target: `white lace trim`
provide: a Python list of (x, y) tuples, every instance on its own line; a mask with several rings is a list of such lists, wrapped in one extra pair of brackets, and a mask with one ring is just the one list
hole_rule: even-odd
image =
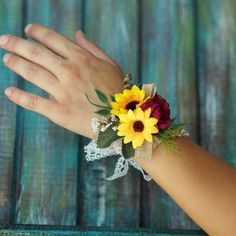
[(148, 175), (144, 173), (144, 172), (138, 163), (131, 158), (127, 159), (126, 160), (122, 154), (121, 148), (122, 140), (120, 139), (114, 142), (107, 148), (97, 148), (96, 141), (92, 140), (88, 145), (84, 146), (85, 156), (86, 160), (89, 161), (100, 160), (98, 159), (104, 158), (115, 155), (119, 155), (120, 156), (115, 166), (114, 172), (112, 176), (105, 178), (108, 180), (114, 180), (123, 176), (127, 174), (130, 165), (137, 169), (141, 172), (143, 176), (146, 181), (150, 181), (152, 178)]

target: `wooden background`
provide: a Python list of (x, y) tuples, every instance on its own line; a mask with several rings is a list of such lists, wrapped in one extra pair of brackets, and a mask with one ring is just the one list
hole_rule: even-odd
[[(207, 149), (232, 165), (236, 166), (236, 63), (236, 0), (230, 0), (39, 0), (0, 0), (0, 34), (8, 33), (24, 37), (23, 29), (27, 23), (38, 22), (55, 29), (71, 38), (76, 30), (82, 29), (90, 39), (94, 41), (119, 63), (125, 73), (131, 72), (136, 81), (156, 82), (159, 92), (169, 100), (173, 116), (177, 115), (179, 121), (186, 121), (188, 130), (196, 141)], [(162, 235), (185, 235), (200, 234), (201, 230), (163, 190), (153, 182), (148, 183), (142, 179), (139, 172), (131, 169), (128, 175), (118, 180), (110, 182), (103, 179), (111, 174), (116, 160), (105, 160), (88, 164), (84, 159), (83, 144), (89, 141), (58, 126), (42, 116), (17, 106), (8, 100), (4, 94), (5, 87), (14, 86), (44, 96), (48, 94), (9, 71), (1, 61), (0, 66), (0, 224), (5, 236), (13, 231), (7, 231), (7, 225), (54, 225), (61, 226), (60, 230), (64, 229), (77, 230), (82, 233), (95, 228), (87, 235), (112, 235), (107, 233), (117, 231), (114, 235), (153, 235), (155, 231)], [(51, 234), (57, 234), (45, 226), (37, 226)], [(20, 228), (26, 232), (32, 231), (25, 226)], [(6, 53), (0, 49), (0, 57)], [(142, 231), (143, 227), (147, 227), (146, 232)], [(127, 227), (131, 231), (124, 231)]]

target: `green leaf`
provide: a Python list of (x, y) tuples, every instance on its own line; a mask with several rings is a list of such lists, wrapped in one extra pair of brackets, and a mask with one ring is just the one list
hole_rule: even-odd
[(110, 97), (113, 103), (114, 101), (115, 103), (115, 97), (112, 95), (110, 95)]
[(108, 109), (110, 107), (104, 106), (103, 106), (93, 103), (89, 98), (87, 94), (88, 93), (85, 93), (86, 97), (90, 104), (91, 104), (97, 107), (104, 108)]
[(108, 109), (101, 109), (95, 112), (96, 113), (100, 115), (106, 115), (110, 114), (110, 110)]
[(172, 124), (169, 128), (161, 131), (156, 135), (159, 137), (161, 137), (167, 139), (172, 138), (172, 137), (177, 135), (182, 130), (184, 126), (184, 124)]
[(114, 131), (112, 128), (115, 126), (113, 125), (110, 126), (103, 132), (100, 131), (98, 135), (97, 142), (97, 147), (100, 148), (105, 148), (110, 146), (110, 144), (120, 138), (121, 138), (121, 137), (117, 135), (117, 131)]
[(126, 144), (122, 143), (122, 152), (123, 156), (127, 159), (133, 157), (135, 153), (135, 151), (132, 145), (132, 142), (130, 142)]
[(178, 153), (179, 151), (178, 147), (176, 143), (173, 139), (167, 139), (162, 137), (158, 137), (159, 142), (164, 145), (166, 150), (168, 151), (166, 152), (174, 152)]
[(108, 104), (108, 101), (105, 95), (106, 94), (104, 94), (98, 90), (96, 88), (95, 91), (97, 96), (100, 100), (102, 102), (106, 104)]

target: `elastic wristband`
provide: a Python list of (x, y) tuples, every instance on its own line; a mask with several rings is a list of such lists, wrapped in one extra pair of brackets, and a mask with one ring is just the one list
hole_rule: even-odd
[(101, 115), (102, 119), (93, 118), (91, 124), (93, 131), (97, 134), (97, 138), (84, 147), (85, 153), (85, 157), (87, 161), (93, 161), (112, 156), (116, 156), (118, 159), (114, 170), (114, 174), (106, 179), (109, 180), (114, 180), (127, 174), (130, 165), (139, 170), (142, 174), (145, 180), (150, 181), (151, 177), (144, 172), (140, 166), (133, 158), (138, 158), (151, 159), (153, 151), (158, 145), (163, 144), (169, 152), (178, 152), (178, 147), (173, 137), (180, 137), (189, 136), (189, 133), (184, 130), (184, 124), (175, 124), (175, 118), (171, 120), (169, 104), (164, 98), (157, 93), (155, 84), (145, 84), (138, 86), (131, 83), (132, 78), (129, 73), (124, 79), (124, 90), (120, 93), (114, 95), (110, 95), (111, 102), (109, 102), (107, 96), (95, 88), (95, 92), (98, 98), (103, 105), (96, 104), (90, 100), (86, 93), (87, 100), (99, 109), (95, 113)]

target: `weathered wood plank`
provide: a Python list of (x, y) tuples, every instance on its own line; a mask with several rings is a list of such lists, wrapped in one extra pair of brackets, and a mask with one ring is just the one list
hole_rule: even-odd
[(198, 53), (199, 69), (201, 112), (201, 135), (202, 145), (220, 158), (235, 166), (236, 166), (236, 110), (235, 106), (236, 94), (236, 48), (235, 44), (236, 38), (236, 2), (233, 0), (219, 1), (221, 0), (208, 0), (206, 1), (198, 1), (199, 23), (198, 33), (199, 47)]
[[(0, 96), (0, 224), (5, 224), (10, 222), (11, 215), (10, 211), (11, 207), (11, 193), (13, 172), (14, 154), (15, 141), (16, 119), (17, 110), (16, 106), (12, 106), (11, 102), (7, 98), (4, 93), (5, 89), (10, 86), (17, 86), (18, 82), (17, 76), (4, 66), (2, 62), (0, 64), (0, 87), (1, 91)], [(21, 36), (22, 22), (22, 1), (4, 0), (0, 2), (0, 35), (12, 33)], [(0, 50), (0, 57), (2, 57), (7, 51)]]
[[(17, 128), (22, 130), (22, 135), (18, 138), (22, 140), (22, 149), (19, 150), (19, 161), (21, 168), (19, 177), (19, 191), (17, 195), (16, 223), (25, 224), (44, 224), (67, 225), (75, 225), (77, 216), (76, 188), (77, 184), (77, 166), (78, 144), (78, 135), (58, 126), (44, 117), (38, 114), (24, 109), (22, 113), (24, 119), (21, 125)], [(66, 1), (38, 1), (30, 0), (26, 2), (27, 14), (26, 23), (30, 23), (37, 22), (53, 28), (67, 35), (71, 36), (73, 31), (79, 28), (81, 23), (81, 1), (74, 0)], [(23, 89), (40, 95), (46, 97), (48, 96), (44, 91), (24, 80)]]
[[(159, 93), (165, 97), (169, 101), (173, 117), (177, 116), (177, 121), (183, 122), (187, 122), (187, 129), (195, 140), (197, 136), (197, 96), (195, 70), (195, 62), (194, 55), (195, 51), (194, 30), (194, 22), (193, 1), (189, 0), (150, 0), (148, 1), (142, 0), (142, 35), (141, 39), (142, 45), (142, 59), (141, 63), (142, 69), (142, 82), (155, 82)], [(167, 229), (197, 229), (199, 228), (172, 199), (167, 193), (153, 182), (151, 183), (142, 183), (142, 226), (155, 227)]]
[(45, 236), (56, 235), (67, 235), (71, 236), (80, 235), (99, 236), (103, 235), (110, 236), (126, 236), (130, 235), (139, 236), (152, 236), (156, 235), (161, 236), (168, 236), (177, 235), (181, 236), (186, 235), (190, 236), (195, 235), (208, 235), (202, 231), (194, 230), (168, 230), (170, 231), (162, 230), (155, 230), (144, 228), (132, 228), (121, 227), (123, 228), (116, 227), (112, 229), (109, 227), (71, 227), (65, 226), (61, 227), (57, 226), (28, 226), (26, 225), (22, 227), (22, 225), (16, 225), (18, 226), (6, 227), (0, 227), (0, 234), (9, 236), (14, 235), (22, 235), (26, 236), (35, 235)]
[[(139, 173), (131, 168), (128, 175), (120, 179), (110, 182), (104, 179), (113, 174), (114, 167), (117, 160), (115, 157), (104, 160), (87, 163), (81, 158), (80, 183), (81, 183), (79, 195), (80, 195), (80, 214), (79, 224), (83, 225), (102, 226), (139, 226)], [(138, 25), (137, 16), (137, 0), (132, 0), (128, 1), (124, 0), (99, 0), (90, 0), (85, 2), (85, 32), (90, 39), (94, 41), (122, 66), (124, 73), (132, 73), (137, 82), (137, 29)]]

